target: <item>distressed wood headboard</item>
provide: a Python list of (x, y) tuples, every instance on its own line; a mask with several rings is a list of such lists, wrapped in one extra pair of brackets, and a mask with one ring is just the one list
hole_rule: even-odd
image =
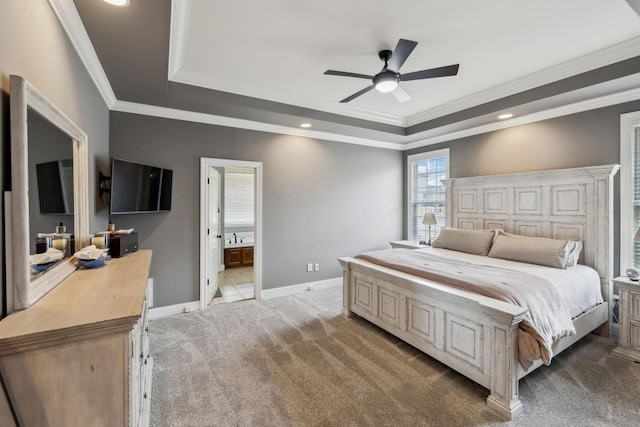
[(585, 245), (579, 262), (592, 267), (600, 274), (603, 297), (607, 302), (611, 300), (611, 281), (613, 273), (613, 179), (620, 165), (603, 165), (589, 167), (473, 177), (443, 180), (447, 190), (447, 226), (468, 229), (502, 229), (507, 232), (523, 235), (561, 239), (579, 239)]

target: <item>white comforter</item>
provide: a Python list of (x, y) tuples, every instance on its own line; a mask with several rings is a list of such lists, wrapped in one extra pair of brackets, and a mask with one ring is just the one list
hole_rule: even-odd
[(470, 254), (444, 249), (432, 248), (431, 247), (418, 250), (476, 264), (505, 268), (529, 273), (543, 278), (553, 283), (564, 298), (572, 318), (573, 318), (603, 302), (601, 291), (599, 275), (593, 268), (582, 265), (577, 265), (566, 269), (561, 269), (494, 258)]

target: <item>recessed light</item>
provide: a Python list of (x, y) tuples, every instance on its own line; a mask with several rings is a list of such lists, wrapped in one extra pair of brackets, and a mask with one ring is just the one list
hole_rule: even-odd
[(311, 124), (309, 123), (301, 123), (300, 122), (299, 127), (304, 128), (310, 128), (311, 126)]
[(514, 115), (511, 113), (506, 113), (498, 116), (498, 119), (502, 120), (512, 118)]
[(129, 5), (130, 4), (130, 0), (103, 0), (106, 2), (112, 5), (121, 7), (125, 7)]

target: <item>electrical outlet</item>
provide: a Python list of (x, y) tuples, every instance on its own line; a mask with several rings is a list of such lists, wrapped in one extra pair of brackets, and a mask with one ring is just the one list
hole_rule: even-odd
[(314, 271), (317, 271), (315, 272), (319, 271), (319, 263), (316, 263), (314, 266)]
[(313, 265), (312, 263), (308, 263), (307, 266), (307, 272), (312, 272), (313, 270)]

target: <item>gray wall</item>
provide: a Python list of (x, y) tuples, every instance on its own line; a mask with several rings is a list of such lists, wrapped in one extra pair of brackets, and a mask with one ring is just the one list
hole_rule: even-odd
[[(98, 168), (107, 168), (109, 155), (109, 144), (108, 109), (80, 60), (49, 4), (44, 0), (28, 0), (16, 1), (2, 0), (0, 18), (0, 84), (2, 99), (0, 105), (0, 139), (2, 146), (2, 160), (0, 164), (3, 190), (10, 190), (9, 78), (11, 74), (20, 75), (25, 78), (86, 132), (89, 140), (89, 162), (91, 202), (90, 211), (90, 225), (92, 230), (104, 228), (107, 220), (107, 207), (94, 197), (96, 185)], [(6, 268), (4, 256), (4, 245), (0, 245), (0, 255), (2, 259), (2, 281), (6, 287)], [(4, 229), (3, 227), (0, 241), (4, 242)], [(4, 207), (2, 215), (4, 225)]]
[[(111, 112), (111, 156), (174, 170), (172, 212), (112, 216), (117, 228), (134, 228), (140, 233), (140, 247), (154, 249), (151, 274), (154, 279), (154, 305), (163, 306), (199, 300), (199, 161), (203, 157), (263, 162), (263, 290), (339, 277), (342, 273), (335, 258), (367, 250), (388, 247), (388, 241), (402, 237), (402, 152), (354, 145), (150, 117), (125, 113)], [(320, 264), (320, 272), (307, 273), (305, 265), (310, 262)]]
[[(620, 164), (620, 114), (640, 110), (640, 101), (638, 101), (505, 129), (497, 131), (451, 141), (405, 152), (405, 157), (412, 154), (450, 147), (450, 174), (451, 178), (577, 167), (606, 164)], [(614, 273), (619, 274), (619, 181), (617, 175), (614, 184)]]

